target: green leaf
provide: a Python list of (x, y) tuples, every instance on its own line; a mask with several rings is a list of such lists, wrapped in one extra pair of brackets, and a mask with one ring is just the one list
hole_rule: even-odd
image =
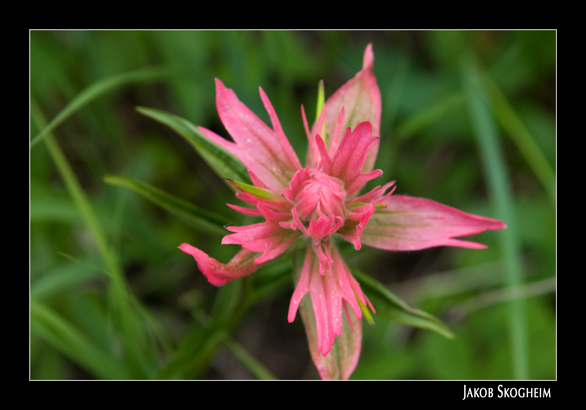
[(241, 190), (249, 193), (261, 199), (272, 200), (283, 199), (283, 197), (276, 194), (269, 190), (261, 188), (248, 184), (226, 178), (233, 185)]
[(368, 297), (375, 308), (377, 315), (408, 325), (435, 331), (445, 337), (450, 338), (456, 337), (449, 328), (437, 318), (430, 314), (420, 310), (411, 307), (404, 301), (397, 296), (381, 283), (369, 276), (355, 269), (351, 269), (352, 274), (359, 282), (363, 291)]
[(356, 294), (356, 292), (354, 292), (356, 299), (357, 302), (365, 319), (372, 328), (376, 327), (375, 326), (374, 320), (371, 315), (369, 309), (364, 305), (360, 299)]
[[(325, 103), (325, 97), (324, 84), (323, 80), (321, 80), (318, 87), (318, 96), (316, 112), (316, 117), (315, 122), (317, 123), (324, 107)], [(329, 136), (326, 133), (326, 125), (324, 120), (322, 126), (321, 135), (325, 144), (326, 143)]]
[(225, 178), (242, 181), (249, 181), (248, 172), (242, 162), (231, 153), (213, 142), (200, 132), (197, 127), (187, 120), (167, 112), (155, 109), (143, 107), (136, 107), (138, 112), (170, 127), (189, 142), (198, 153), (221, 178)]
[(142, 181), (129, 177), (109, 174), (104, 177), (104, 181), (109, 184), (128, 188), (136, 192), (155, 204), (170, 212), (204, 233), (214, 232), (220, 234), (225, 234), (226, 230), (223, 226), (229, 221), (210, 211), (208, 211), (186, 201), (176, 197)]

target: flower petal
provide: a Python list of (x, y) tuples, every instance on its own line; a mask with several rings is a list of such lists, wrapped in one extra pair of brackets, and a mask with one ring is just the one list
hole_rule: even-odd
[(361, 320), (357, 318), (352, 309), (346, 309), (347, 302), (344, 302), (344, 311), (349, 321), (343, 320), (342, 332), (341, 337), (337, 338), (331, 352), (325, 356), (321, 355), (318, 350), (317, 335), (314, 313), (309, 299), (305, 299), (300, 307), (300, 311), (306, 331), (311, 356), (320, 376), (324, 380), (348, 380), (357, 365), (360, 356), (362, 339), (362, 325)]
[(199, 128), (206, 136), (232, 153), (244, 163), (246, 167), (250, 169), (263, 184), (280, 195), (297, 169), (301, 168), (299, 161), (289, 142), (283, 132), (273, 108), (264, 92), (260, 90), (261, 97), (271, 119), (274, 130), (272, 130), (241, 102), (232, 90), (226, 88), (220, 80), (216, 78), (216, 106), (222, 122), (233, 139), (234, 143), (224, 140), (216, 134), (202, 127)]
[[(373, 136), (380, 137), (381, 108), (381, 95), (373, 71), (374, 56), (371, 43), (365, 49), (363, 61), (363, 68), (350, 80), (335, 92), (327, 101), (324, 106), (326, 130), (327, 134), (331, 136), (335, 134), (338, 116), (343, 107), (345, 112), (342, 129), (353, 128), (360, 123), (366, 121), (371, 122)], [(368, 172), (373, 169), (378, 151), (379, 143), (377, 139), (373, 145), (364, 164), (363, 171)], [(321, 134), (321, 126), (314, 124), (311, 135)], [(309, 152), (308, 157), (312, 157), (313, 153)], [(328, 143), (332, 143), (333, 139), (328, 139)]]
[(455, 237), (472, 235), (488, 230), (504, 229), (506, 225), (500, 221), (467, 213), (427, 199), (405, 196), (393, 195), (382, 201), (388, 208), (376, 210), (362, 233), (361, 243), (381, 249), (398, 251), (417, 250), (438, 246), (455, 246), (471, 248), (485, 248), (486, 246), (478, 243), (454, 239)]
[(363, 173), (364, 165), (368, 155), (378, 138), (371, 138), (372, 132), (372, 127), (370, 123), (366, 122), (362, 122), (355, 127), (354, 130), (347, 129), (343, 139), (335, 153), (329, 153), (334, 156), (331, 161), (331, 170), (330, 175), (340, 179), (344, 182), (346, 191), (349, 197), (356, 193), (366, 182), (383, 174), (379, 169), (367, 173)]
[(293, 322), (297, 310), (304, 296), (309, 292), (311, 297), (317, 337), (317, 350), (322, 356), (326, 356), (330, 351), (335, 341), (335, 336), (342, 336), (342, 301), (346, 302), (359, 320), (362, 316), (362, 312), (356, 299), (358, 296), (364, 304), (371, 304), (363, 293), (358, 283), (352, 276), (332, 242), (328, 241), (324, 244), (333, 263), (330, 264), (330, 273), (321, 274), (321, 258), (316, 252), (315, 246), (308, 245), (305, 259), (296, 288), (291, 300), (288, 317), (289, 322)]
[(396, 181), (392, 181), (382, 186), (378, 186), (373, 189), (365, 194), (348, 201), (346, 205), (349, 206), (355, 203), (368, 203), (372, 201), (376, 204), (381, 203), (393, 193), (396, 187), (392, 187), (394, 188), (388, 192), (385, 192), (394, 185)]
[(262, 263), (274, 258), (283, 252), (297, 239), (303, 234), (300, 231), (288, 229), (282, 223), (291, 220), (290, 213), (275, 212), (259, 202), (257, 208), (267, 221), (259, 223), (245, 226), (231, 226), (226, 229), (234, 233), (223, 237), (222, 244), (239, 244), (245, 249), (254, 252), (259, 252), (263, 254), (256, 259), (254, 263)]
[[(298, 282), (291, 300), (288, 317), (289, 323), (294, 320), (297, 311), (299, 308), (305, 326), (312, 358), (322, 379), (348, 379), (357, 364), (360, 353), (362, 336), (362, 328), (360, 320), (362, 313), (356, 298), (360, 298), (363, 304), (371, 306), (370, 302), (362, 292), (358, 283), (352, 276), (335, 247), (331, 242), (328, 246), (333, 262), (330, 274), (319, 274), (320, 257), (314, 252), (314, 246), (308, 245), (302, 268), (300, 269), (300, 255), (295, 255), (293, 263), (295, 272), (298, 277)], [(309, 291), (311, 298), (303, 298)], [(343, 317), (345, 311), (347, 322)]]
[(375, 211), (374, 200), (371, 203), (354, 208), (347, 216), (343, 227), (338, 230), (337, 233), (354, 245), (355, 249), (358, 250), (361, 248), (361, 236), (364, 229), (367, 225), (370, 218)]
[(216, 286), (222, 286), (230, 281), (247, 275), (253, 272), (262, 266), (262, 264), (255, 263), (254, 260), (259, 254), (246, 250), (242, 250), (234, 256), (228, 264), (223, 264), (214, 259), (209, 257), (206, 253), (186, 243), (184, 243), (178, 247), (182, 251), (193, 256), (197, 263), (200, 270), (207, 278), (209, 282)]

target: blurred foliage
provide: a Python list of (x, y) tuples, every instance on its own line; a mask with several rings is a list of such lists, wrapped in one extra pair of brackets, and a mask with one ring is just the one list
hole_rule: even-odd
[[(237, 202), (233, 193), (180, 135), (136, 111), (137, 106), (164, 110), (227, 136), (216, 113), (214, 77), (221, 78), (258, 117), (270, 123), (257, 91), (260, 85), (266, 91), (293, 146), (303, 162), (307, 147), (299, 107), (315, 113), (318, 81), (324, 79), (326, 98), (360, 69), (365, 45), (371, 41), (375, 55), (374, 71), (382, 94), (381, 146), (377, 162), (386, 180), (397, 180), (397, 193), (425, 197), (469, 212), (500, 219), (492, 207), (462, 83), (462, 60), (471, 57), (506, 99), (509, 118), (517, 118), (534, 151), (524, 151), (516, 139), (519, 128), (509, 126), (492, 106), (514, 201), (512, 210), (520, 243), (524, 283), (528, 284), (556, 277), (556, 227), (555, 190), (540, 174), (556, 177), (556, 31), (294, 31), (30, 31), (30, 98), (49, 123), (81, 92), (106, 78), (147, 68), (163, 69), (164, 74), (117, 86), (84, 105), (52, 132), (88, 200), (112, 259), (104, 258), (94, 232), (90, 231), (48, 149), (49, 138), (30, 149), (30, 296), (31, 300), (30, 375), (32, 379), (159, 378), (239, 379), (276, 377), (282, 379), (316, 378), (300, 320), (288, 325), (286, 313), (293, 288), (289, 259), (275, 261), (249, 277), (218, 289), (207, 282), (192, 259), (176, 248), (187, 241), (225, 263), (239, 247), (220, 244), (222, 234), (197, 230), (132, 191), (104, 183), (105, 174), (118, 174), (139, 180), (225, 218), (234, 226), (250, 221), (224, 204)], [(412, 306), (434, 314), (450, 326), (457, 338), (447, 339), (430, 331), (412, 328), (375, 315), (376, 329), (365, 326), (362, 356), (352, 379), (512, 379), (513, 373), (506, 298), (482, 298), (504, 289), (506, 281), (495, 232), (485, 232), (474, 239), (490, 246), (485, 250), (437, 248), (416, 252), (394, 253), (364, 247), (359, 252), (339, 243), (348, 263), (384, 283)], [(556, 379), (556, 312), (555, 281), (546, 283), (525, 302), (525, 318), (529, 379)], [(32, 115), (30, 140), (39, 134), (40, 127)], [(531, 152), (544, 156), (544, 162), (536, 161)], [(112, 270), (121, 269), (118, 280)]]

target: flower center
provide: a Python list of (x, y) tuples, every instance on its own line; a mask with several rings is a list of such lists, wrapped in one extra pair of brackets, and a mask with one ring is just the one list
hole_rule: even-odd
[(334, 217), (340, 217), (344, 220), (346, 216), (345, 205), (346, 193), (343, 182), (339, 179), (328, 175), (318, 170), (311, 170), (308, 178), (304, 183), (301, 189), (295, 199), (295, 208), (300, 219), (306, 221), (323, 217), (330, 219)]

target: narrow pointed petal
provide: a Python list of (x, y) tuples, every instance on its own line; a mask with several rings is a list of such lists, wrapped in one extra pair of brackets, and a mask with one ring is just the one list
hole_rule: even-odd
[(342, 133), (344, 130), (344, 125), (345, 111), (344, 107), (342, 107), (338, 116), (336, 124), (333, 135), (330, 135), (330, 140), (328, 144), (329, 152), (335, 153), (342, 140)]
[(246, 250), (242, 250), (237, 254), (233, 258), (228, 264), (223, 264), (214, 259), (209, 257), (206, 253), (186, 243), (179, 246), (179, 249), (188, 254), (193, 256), (198, 265), (198, 267), (211, 284), (218, 286), (222, 286), (230, 281), (247, 275), (253, 272), (262, 266), (262, 264), (255, 263), (254, 260), (260, 254)]
[[(338, 116), (343, 106), (345, 113), (345, 118), (342, 129), (353, 128), (361, 122), (367, 121), (371, 123), (373, 128), (372, 132), (375, 137), (380, 137), (381, 107), (381, 98), (380, 91), (373, 73), (374, 56), (371, 43), (365, 49), (363, 61), (363, 68), (350, 80), (335, 92), (326, 102), (324, 108), (326, 129), (327, 135), (334, 135)], [(364, 164), (363, 171), (368, 172), (373, 169), (378, 151), (379, 142), (376, 140)], [(312, 135), (320, 133), (321, 128), (316, 123), (312, 129)]]
[(341, 334), (342, 327), (342, 323), (341, 319), (342, 315), (342, 300), (338, 292), (336, 281), (328, 275), (319, 275), (319, 268), (320, 263), (318, 255), (313, 251), (312, 247), (308, 246), (301, 274), (295, 290), (291, 300), (288, 318), (289, 322), (293, 322), (297, 310), (302, 301), (304, 295), (309, 292), (311, 296), (312, 315), (315, 321), (313, 325), (315, 330), (317, 347), (310, 342), (310, 347), (317, 348), (317, 352), (322, 356), (327, 355), (334, 343), (336, 333)]
[(317, 338), (317, 350), (321, 356), (327, 356), (335, 342), (335, 336), (341, 336), (343, 331), (342, 301), (345, 301), (359, 320), (363, 316), (356, 298), (357, 296), (365, 305), (370, 303), (344, 263), (335, 247), (329, 240), (325, 245), (327, 252), (323, 257), (329, 257), (330, 273), (321, 274), (322, 257), (318, 253), (323, 253), (320, 247), (318, 250), (315, 246), (308, 246), (304, 262), (295, 291), (291, 300), (288, 318), (289, 322), (293, 321), (297, 310), (302, 301), (304, 295), (310, 294)]
[[(278, 212), (289, 213), (292, 205), (285, 197), (276, 194), (269, 189), (262, 186), (262, 184), (257, 185), (258, 181), (254, 173), (249, 170), (249, 173), (254, 184), (253, 186), (228, 179), (228, 180), (238, 191), (235, 196), (245, 202), (256, 207), (260, 204), (271, 210)], [(252, 211), (245, 211), (245, 208), (229, 205), (234, 209), (239, 211), (248, 215), (257, 215), (259, 214)]]
[(382, 201), (388, 208), (376, 210), (362, 234), (361, 243), (381, 249), (397, 251), (418, 250), (438, 246), (455, 246), (480, 249), (487, 246), (478, 243), (456, 239), (456, 237), (472, 235), (488, 230), (504, 229), (506, 225), (501, 221), (466, 213), (457, 209), (426, 199), (406, 196), (394, 195)]
[(289, 212), (291, 208), (291, 204), (288, 200), (284, 198), (273, 200), (262, 199), (258, 197), (247, 192), (242, 191), (236, 193), (235, 196), (239, 199), (255, 207), (261, 204), (270, 209), (275, 211), (282, 212)]
[(264, 184), (250, 169), (246, 170), (248, 171), (249, 175), (254, 186), (261, 187), (259, 188), (269, 189), (269, 187)]
[(320, 159), (316, 167), (316, 168), (325, 173), (328, 174), (331, 172), (332, 161), (328, 152), (325, 144), (323, 140), (320, 135), (316, 135), (315, 139), (318, 149), (320, 155)]
[(314, 242), (318, 243), (324, 239), (329, 238), (333, 234), (341, 227), (343, 223), (343, 219), (339, 216), (330, 218), (323, 216), (321, 216), (316, 219), (311, 219), (308, 227), (306, 231), (307, 235), (311, 236)]
[[(362, 324), (361, 320), (357, 318), (352, 309), (343, 309), (348, 320), (343, 320), (341, 336), (337, 338), (331, 352), (325, 356), (321, 355), (317, 347), (317, 334), (314, 313), (309, 299), (304, 299), (300, 311), (306, 331), (311, 356), (314, 363), (322, 380), (348, 380), (357, 365), (360, 356), (362, 339)], [(348, 305), (344, 302), (345, 307)]]
[[(291, 301), (288, 318), (290, 323), (294, 320), (296, 311), (299, 309), (306, 331), (311, 355), (321, 378), (325, 380), (344, 380), (349, 378), (357, 363), (360, 354), (362, 337), (362, 327), (360, 319), (362, 315), (356, 296), (364, 303), (370, 305), (370, 303), (345, 265), (335, 247), (331, 246), (331, 254), (334, 262), (333, 275), (319, 275), (319, 259), (309, 245), (302, 267), (300, 261), (301, 254), (294, 257), (293, 265), (295, 275), (298, 279), (296, 288)], [(310, 298), (303, 297), (310, 292)]]
[(261, 215), (260, 211), (256, 208), (247, 208), (227, 203), (226, 205), (227, 205), (234, 210), (248, 216), (259, 216)]
[[(277, 213), (272, 213), (271, 220), (266, 222), (245, 226), (238, 227), (234, 226), (228, 228), (233, 234), (225, 236), (222, 240), (222, 244), (238, 244), (248, 251), (263, 253), (255, 259), (255, 263), (262, 263), (275, 258), (283, 252), (296, 240), (302, 235), (301, 232), (283, 228), (279, 223), (291, 218), (284, 213), (280, 218)], [(259, 205), (259, 210), (267, 217), (267, 208), (262, 209)]]
[(230, 151), (244, 163), (258, 178), (266, 186), (275, 192), (281, 194), (296, 170), (300, 168), (299, 162), (287, 139), (283, 133), (273, 108), (262, 90), (261, 95), (275, 129), (272, 130), (242, 103), (238, 99), (236, 95), (231, 89), (227, 89), (220, 80), (216, 78), (216, 105), (222, 122), (233, 139), (234, 143), (219, 141), (217, 136), (210, 131), (200, 128), (204, 134)]
[(344, 182), (348, 196), (352, 196), (355, 193), (369, 180), (382, 175), (382, 171), (378, 170), (363, 173), (364, 165), (369, 152), (373, 147), (378, 138), (371, 138), (372, 132), (372, 125), (366, 121), (357, 125), (353, 130), (347, 129), (343, 139), (338, 148), (333, 156), (330, 175), (340, 179)]
[[(393, 187), (396, 181), (392, 181), (382, 186), (378, 186), (373, 189), (367, 193), (353, 199), (347, 203), (347, 206), (357, 203), (368, 203), (372, 201), (376, 204), (381, 203), (393, 193), (396, 187)], [(388, 192), (385, 191), (392, 187), (394, 188)]]
[(302, 113), (308, 139), (308, 151), (306, 159), (306, 165), (312, 168), (316, 167), (320, 159), (320, 154), (317, 147), (316, 143), (315, 136), (322, 133), (325, 110), (322, 111), (316, 122), (312, 128), (311, 132), (308, 131), (307, 126), (307, 121), (305, 117), (305, 113), (302, 105)]
[(294, 170), (300, 169), (301, 165), (299, 160), (296, 154), (290, 144), (282, 129), (280, 122), (274, 109), (269, 99), (263, 89), (259, 87), (260, 96), (270, 118), (273, 128), (273, 130), (280, 142), (281, 148), (286, 157), (288, 161), (289, 166)]
[(344, 226), (337, 231), (337, 234), (341, 235), (345, 239), (354, 245), (355, 249), (358, 250), (361, 248), (361, 236), (371, 217), (375, 211), (374, 200), (371, 203), (352, 209), (352, 212), (348, 214)]

